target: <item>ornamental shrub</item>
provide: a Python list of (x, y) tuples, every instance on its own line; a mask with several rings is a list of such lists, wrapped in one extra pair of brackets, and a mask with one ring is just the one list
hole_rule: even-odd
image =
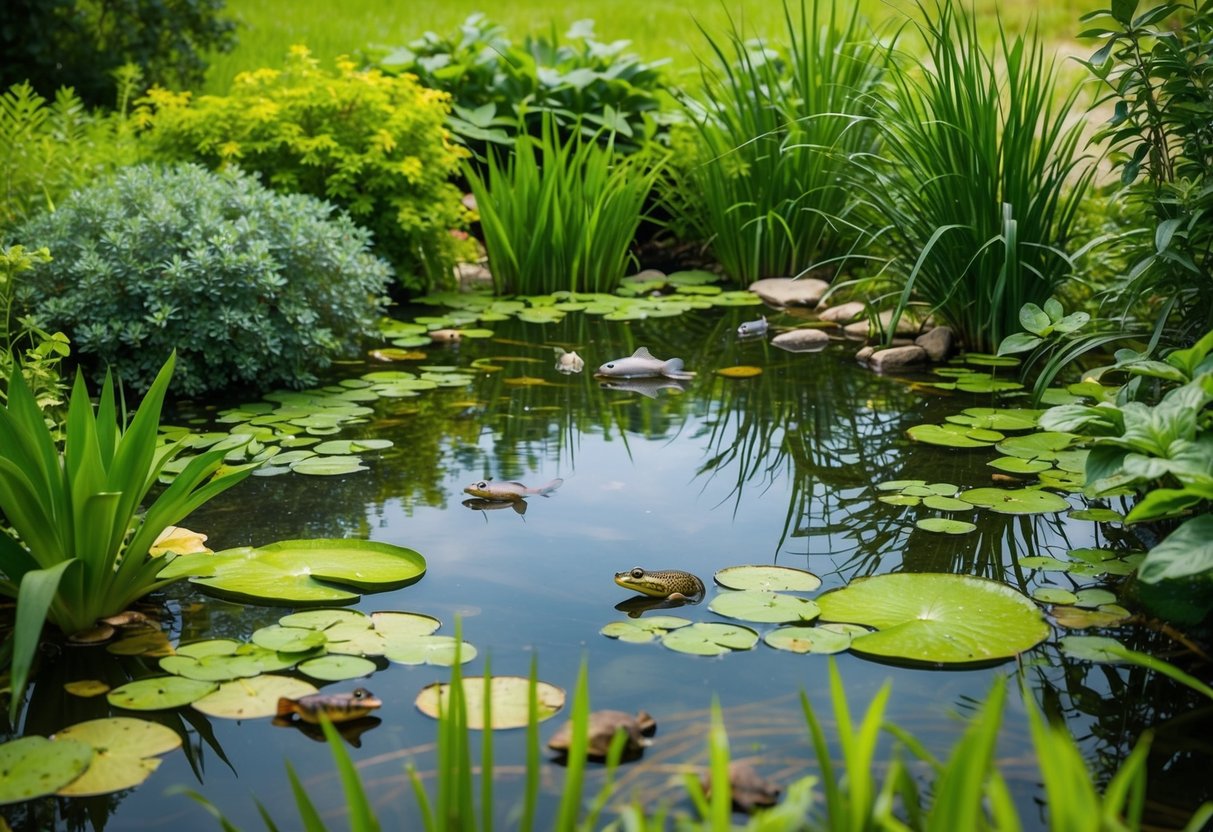
[(177, 349), (176, 390), (187, 395), (239, 386), (314, 385), (317, 371), (371, 330), (386, 301), (383, 294), (392, 274), (389, 265), (369, 253), (369, 234), (331, 206), (310, 196), (276, 194), (237, 169), (214, 174), (194, 164), (165, 168), (140, 164), (72, 194), (55, 212), (36, 217), (18, 229), (19, 238), (47, 246), (54, 254), (50, 262), (36, 264), (20, 285), (22, 301), (45, 330), (67, 332), (78, 356), (94, 359), (97, 378), (111, 365), (127, 386), (146, 391), (167, 355)]
[(141, 104), (139, 115), (157, 152), (169, 160), (198, 161), (219, 169), (232, 164), (260, 173), (274, 190), (304, 193), (333, 201), (373, 232), (377, 251), (391, 261), (407, 288), (427, 290), (450, 282), (463, 242), (451, 231), (463, 229), (470, 216), (451, 178), (459, 173), (459, 164), (466, 152), (451, 142), (445, 124), (449, 96), (420, 86), (412, 76), (390, 77), (377, 70), (357, 70), (351, 61), (338, 59), (335, 73), (322, 70), (304, 46), (292, 47), (283, 70), (263, 69), (237, 75), (229, 95), (193, 97), (153, 87)]

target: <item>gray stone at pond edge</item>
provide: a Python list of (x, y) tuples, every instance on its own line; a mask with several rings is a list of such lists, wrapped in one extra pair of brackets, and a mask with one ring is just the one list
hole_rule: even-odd
[(854, 301), (825, 309), (820, 312), (818, 316), (820, 320), (841, 325), (849, 323), (865, 313), (865, 304), (858, 301)]
[[(878, 336), (888, 328), (892, 320), (893, 310), (885, 310), (878, 315), (879, 325), (879, 330), (872, 330), (869, 320), (861, 320), (844, 326), (844, 332), (848, 337), (859, 338), (866, 338), (870, 336)], [(918, 317), (909, 312), (903, 312), (898, 321), (895, 334), (900, 335), (916, 335), (920, 333), (924, 325)]]
[(860, 349), (856, 354), (855, 359), (861, 364), (866, 366), (875, 350), (873, 346), (867, 345)]
[(900, 369), (913, 365), (925, 363), (927, 359), (927, 351), (920, 346), (912, 345), (875, 351), (868, 360), (868, 366), (873, 370), (881, 373)]
[(454, 269), (458, 287), (462, 290), (466, 290), (482, 286), (488, 286), (492, 284), (492, 276), (490, 271), (486, 266), (475, 263), (458, 263)]
[(771, 344), (782, 349), (792, 352), (803, 352), (820, 350), (828, 344), (830, 339), (827, 333), (821, 330), (812, 328), (803, 328), (781, 333), (771, 339)]
[(765, 302), (776, 307), (797, 306), (815, 306), (828, 290), (830, 285), (825, 281), (814, 278), (766, 278), (753, 282), (748, 289), (756, 294)]
[(663, 280), (667, 277), (666, 273), (659, 269), (645, 269), (627, 277), (626, 279), (631, 282), (652, 281)]
[(932, 362), (939, 362), (945, 360), (950, 354), (952, 349), (953, 337), (951, 329), (946, 326), (938, 326), (915, 339), (915, 344), (923, 348)]

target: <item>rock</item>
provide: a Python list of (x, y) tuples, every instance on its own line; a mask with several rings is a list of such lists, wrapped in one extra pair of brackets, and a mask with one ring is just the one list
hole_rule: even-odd
[(869, 359), (868, 365), (873, 370), (880, 373), (902, 369), (906, 367), (927, 362), (927, 351), (916, 345), (912, 345), (875, 351)]
[(765, 302), (775, 307), (798, 306), (816, 306), (831, 286), (825, 281), (814, 278), (766, 278), (753, 282), (748, 289), (754, 292)]
[(858, 301), (853, 301), (834, 307), (827, 308), (819, 312), (818, 316), (820, 320), (843, 325), (854, 321), (865, 313), (865, 304)]
[(940, 362), (946, 360), (950, 354), (952, 349), (953, 337), (951, 329), (946, 326), (938, 326), (915, 339), (915, 344), (923, 348), (932, 362)]
[(455, 266), (455, 277), (460, 290), (466, 290), (482, 286), (492, 286), (492, 274), (486, 266), (476, 263), (460, 263)]
[(663, 281), (667, 277), (666, 273), (660, 270), (649, 268), (638, 272), (623, 279), (630, 283), (638, 282), (657, 281)]
[(874, 347), (869, 345), (863, 347), (857, 352), (855, 357), (858, 362), (866, 366), (875, 351)]
[[(646, 711), (640, 711), (635, 715), (615, 710), (601, 710), (590, 713), (587, 726), (587, 757), (601, 759), (606, 757), (616, 731), (622, 729), (627, 737), (622, 755), (623, 760), (638, 757), (651, 742), (647, 738), (656, 731), (656, 722)], [(548, 747), (561, 754), (567, 754), (572, 744), (572, 722), (565, 722), (548, 742)]]
[[(878, 314), (879, 330), (874, 330), (871, 326), (871, 322), (865, 319), (843, 326), (844, 332), (848, 337), (858, 338), (877, 337), (889, 328), (892, 321), (892, 310), (886, 310)], [(921, 332), (923, 324), (913, 313), (907, 311), (902, 313), (898, 320), (895, 335), (914, 336)]]
[[(734, 761), (728, 765), (728, 775), (732, 801), (737, 809), (748, 814), (759, 808), (774, 806), (777, 802), (782, 789), (780, 785), (760, 775), (750, 763), (742, 761)], [(701, 784), (707, 796), (711, 796), (711, 780), (710, 773), (705, 773), (701, 778)]]
[(826, 346), (830, 340), (829, 335), (820, 329), (812, 328), (803, 328), (781, 333), (771, 339), (771, 344), (785, 350), (792, 352), (803, 352), (820, 350)]

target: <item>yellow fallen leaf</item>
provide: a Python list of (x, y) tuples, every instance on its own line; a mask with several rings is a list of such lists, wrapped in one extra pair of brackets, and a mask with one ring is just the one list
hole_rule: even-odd
[(763, 372), (760, 367), (742, 365), (718, 369), (717, 373), (728, 378), (747, 378), (759, 375)]
[(204, 545), (209, 536), (182, 527), (168, 526), (160, 534), (149, 549), (149, 555), (155, 557), (170, 553), (181, 555), (197, 553), (209, 553), (213, 551)]
[(64, 689), (69, 693), (76, 696), (87, 698), (98, 696), (106, 693), (111, 689), (108, 684), (100, 680), (80, 680), (69, 682), (64, 684)]

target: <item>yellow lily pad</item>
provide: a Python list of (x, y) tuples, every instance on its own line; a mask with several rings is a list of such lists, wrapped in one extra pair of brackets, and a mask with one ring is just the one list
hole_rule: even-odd
[(110, 793), (135, 787), (145, 781), (161, 764), (157, 756), (181, 747), (181, 737), (173, 730), (158, 723), (126, 717), (105, 718), (70, 726), (54, 736), (56, 742), (69, 740), (86, 743), (94, 749), (95, 754), (87, 770), (77, 779), (56, 792), (61, 796), (82, 797)]
[(275, 716), (279, 697), (293, 699), (318, 692), (317, 688), (304, 680), (270, 674), (248, 679), (239, 679), (224, 683), (216, 690), (192, 703), (194, 708), (209, 716), (233, 719), (246, 719)]
[(110, 685), (103, 681), (94, 679), (78, 680), (70, 682), (64, 684), (64, 689), (69, 693), (76, 696), (84, 698), (90, 698), (108, 693), (111, 689)]
[(746, 378), (750, 378), (761, 374), (763, 371), (760, 367), (745, 365), (740, 365), (723, 368), (717, 370), (717, 374), (727, 378), (739, 379)]
[[(492, 724), (490, 728), (499, 729), (522, 727), (528, 724), (529, 678), (513, 676), (495, 676), (490, 679), (489, 692)], [(483, 729), (483, 707), (485, 687), (484, 677), (467, 677), (462, 680), (462, 687), (467, 709), (467, 724), (469, 728)], [(437, 719), (441, 709), (449, 708), (450, 684), (434, 683), (424, 687), (415, 700), (416, 707), (425, 715)], [(536, 690), (538, 721), (543, 721), (555, 715), (565, 704), (566, 695), (564, 690), (548, 683), (539, 681)]]

